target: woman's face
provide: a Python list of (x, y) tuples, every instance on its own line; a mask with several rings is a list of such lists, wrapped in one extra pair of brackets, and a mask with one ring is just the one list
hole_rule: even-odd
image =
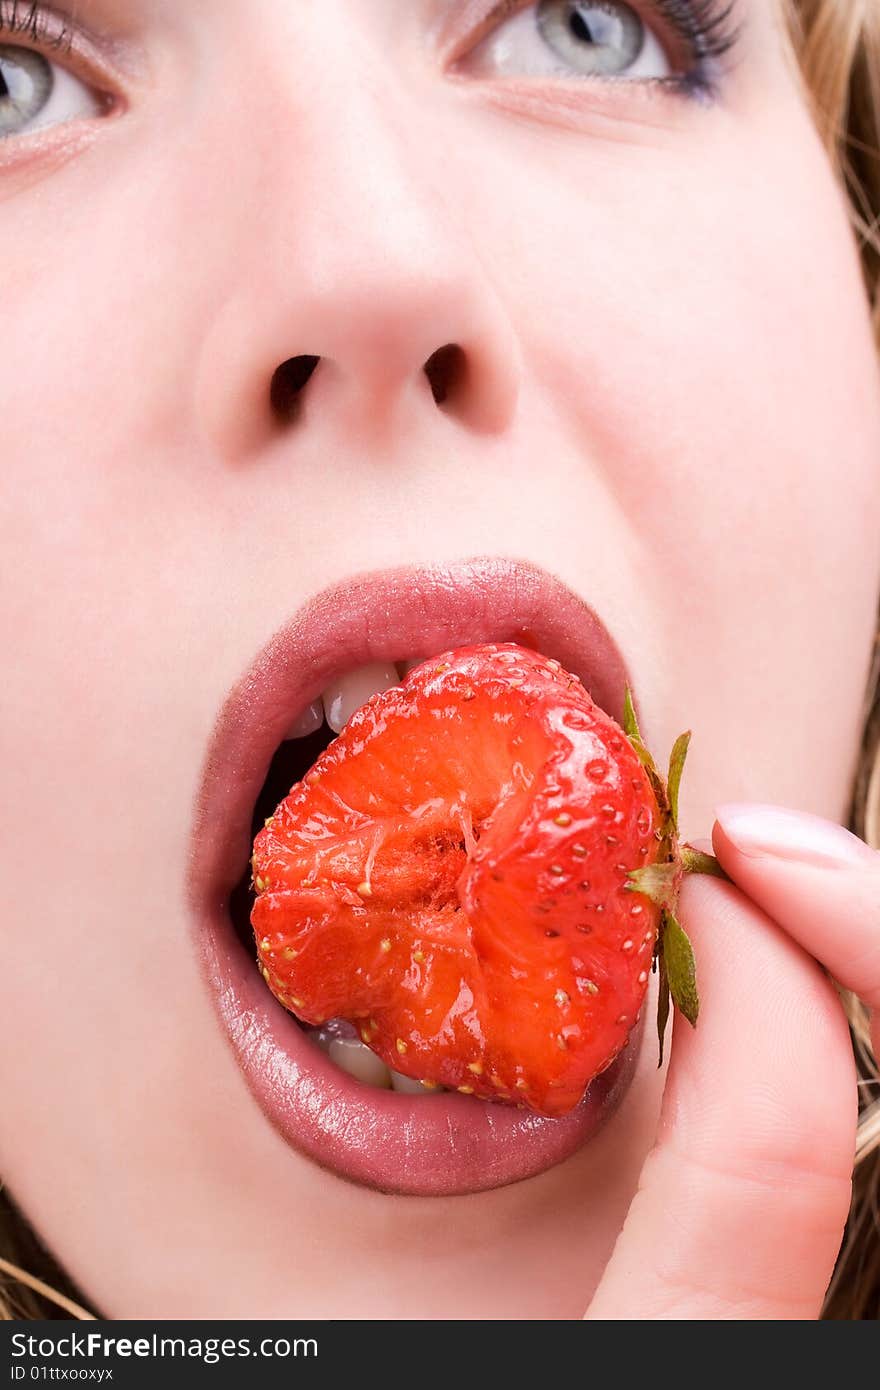
[[(686, 836), (708, 835), (716, 801), (752, 797), (842, 818), (855, 754), (880, 573), (880, 391), (866, 303), (845, 210), (788, 60), (777, 5), (741, 0), (733, 9), (741, 34), (725, 55), (701, 61), (673, 19), (704, 4), (507, 5), (490, 21), (490, 0), (79, 0), (70, 53), (21, 33), (1, 37), (5, 86), (17, 72), (20, 114), (0, 92), (0, 295), (8, 363), (0, 385), (3, 451), (2, 903), (0, 990), (0, 1168), (15, 1197), (83, 1289), (108, 1316), (574, 1317), (583, 1310), (614, 1241), (652, 1140), (661, 1083), (648, 1030), (626, 1098), (593, 1140), (542, 1175), (470, 1196), (394, 1196), (348, 1181), (305, 1156), (273, 1127), (241, 1073), (204, 974), (189, 885), (191, 838), (215, 721), (267, 642), (319, 593), (369, 571), (507, 556), (547, 569), (597, 611), (627, 662), (648, 743), (661, 760), (682, 728), (694, 730), (681, 814)], [(321, 358), (290, 417), (272, 407), (273, 373), (297, 355)], [(446, 344), (458, 345), (445, 402), (435, 401), (425, 365)], [(57, 82), (51, 108), (39, 90), (50, 62)]]

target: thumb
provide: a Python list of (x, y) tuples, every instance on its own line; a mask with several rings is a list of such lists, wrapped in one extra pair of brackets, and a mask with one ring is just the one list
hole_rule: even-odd
[(732, 884), (702, 876), (689, 876), (682, 887), (678, 914), (693, 942), (702, 1005), (696, 1030), (676, 1015), (670, 1066), (655, 1146), (648, 1158), (621, 1234), (587, 1314), (590, 1319), (814, 1319), (819, 1315), (848, 1213), (856, 1118), (856, 1086), (848, 1031), (836, 996), (814, 961)]

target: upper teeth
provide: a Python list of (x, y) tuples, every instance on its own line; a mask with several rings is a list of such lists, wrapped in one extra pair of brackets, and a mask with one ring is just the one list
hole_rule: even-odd
[(292, 739), (308, 736), (319, 728), (323, 722), (324, 712), (322, 701), (320, 699), (311, 703), (297, 718), (291, 726), (286, 737)]
[(400, 675), (394, 664), (376, 662), (350, 672), (333, 681), (324, 691), (322, 697), (325, 718), (330, 728), (340, 734), (351, 717), (374, 693), (383, 691), (399, 683)]
[(424, 658), (415, 658), (395, 664), (388, 662), (374, 662), (340, 676), (330, 683), (319, 698), (302, 711), (292, 723), (286, 735), (286, 739), (295, 739), (308, 736), (320, 728), (325, 719), (331, 730), (338, 734), (342, 731), (354, 713), (374, 694), (396, 685), (408, 672), (421, 663)]

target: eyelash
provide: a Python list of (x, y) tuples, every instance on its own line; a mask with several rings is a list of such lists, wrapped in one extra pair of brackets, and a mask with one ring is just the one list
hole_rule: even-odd
[[(718, 78), (715, 66), (738, 42), (742, 25), (731, 22), (736, 0), (645, 0), (633, 6), (641, 16), (645, 8), (653, 9), (687, 46), (690, 56), (690, 70), (672, 77), (656, 79), (648, 78), (638, 79), (646, 85), (662, 85), (686, 96), (710, 98), (717, 96)], [(487, 32), (496, 23), (524, 8), (528, 0), (500, 0), (489, 13), (481, 32)]]
[[(739, 40), (741, 26), (731, 22), (736, 0), (649, 0), (650, 4), (687, 44), (691, 57), (691, 65), (688, 71), (670, 78), (641, 80), (659, 84), (685, 96), (712, 100), (717, 96), (718, 76), (715, 65), (733, 49)], [(19, 35), (26, 36), (35, 46), (69, 54), (74, 41), (73, 31), (59, 18), (51, 18), (36, 0), (0, 0), (0, 41)], [(484, 21), (483, 31), (522, 8), (525, 0), (499, 0)]]
[(692, 57), (692, 69), (677, 79), (679, 89), (688, 94), (708, 93), (715, 95), (716, 81), (710, 66), (721, 60), (737, 43), (741, 26), (732, 22), (734, 1), (712, 0), (655, 0), (662, 16), (687, 42)]
[(74, 38), (73, 31), (60, 19), (54, 19), (34, 0), (0, 0), (0, 41), (19, 35), (25, 36), (36, 46), (66, 53), (70, 53)]

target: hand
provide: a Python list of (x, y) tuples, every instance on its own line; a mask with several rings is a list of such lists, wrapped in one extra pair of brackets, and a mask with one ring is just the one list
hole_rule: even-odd
[(620, 1237), (586, 1316), (592, 1319), (816, 1319), (820, 1313), (848, 1215), (857, 1113), (856, 1077), (848, 1027), (836, 992), (816, 962), (874, 1009), (872, 1045), (880, 1056), (880, 855), (840, 827), (819, 818), (770, 806), (719, 806), (712, 838), (714, 852), (733, 882), (690, 875), (682, 887), (678, 914), (694, 945), (702, 1005), (697, 1029), (676, 1016), (670, 1065), (657, 1136)]

